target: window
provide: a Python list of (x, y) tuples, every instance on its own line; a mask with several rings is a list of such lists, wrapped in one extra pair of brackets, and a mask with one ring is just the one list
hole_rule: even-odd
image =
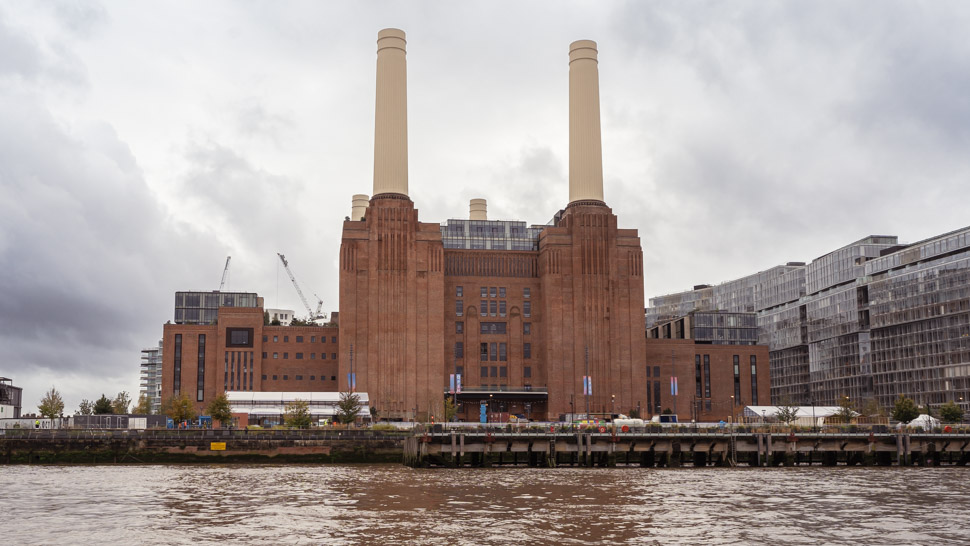
[(272, 377), (273, 380), (277, 380), (278, 378), (278, 376), (274, 374)]
[(310, 378), (311, 381), (316, 379), (314, 375), (311, 375)]
[(529, 322), (525, 322), (527, 323), (523, 323), (523, 335), (530, 335), (531, 333), (531, 323)]
[(316, 336), (311, 336), (310, 341), (311, 343), (315, 343), (316, 341)]
[(332, 336), (331, 341), (333, 343), (337, 343), (337, 338), (336, 336)]
[(506, 301), (500, 301), (499, 304), (499, 316), (504, 317), (505, 317), (507, 312)]
[(531, 302), (527, 301), (523, 303), (523, 313), (524, 317), (531, 317)]
[(489, 357), (490, 361), (497, 361), (498, 356), (497, 353), (497, 342), (493, 342), (489, 344)]
[(507, 334), (507, 323), (503, 322), (480, 322), (480, 334)]
[(660, 377), (660, 366), (654, 366), (654, 377)]
[(488, 292), (487, 287), (481, 287), (480, 292), (480, 297), (482, 298), (486, 298), (488, 294)]
[(758, 405), (757, 371), (757, 363), (756, 356), (752, 355), (750, 357), (751, 381), (751, 391), (752, 405)]
[(531, 378), (532, 377), (531, 366), (525, 366), (523, 369), (523, 377), (527, 378)]
[(274, 335), (273, 338), (273, 342), (278, 342), (278, 336)]
[(288, 359), (288, 352), (284, 352), (283, 355), (283, 359)]
[(489, 377), (488, 376), (488, 368), (487, 366), (483, 366), (480, 368), (481, 372), (480, 377), (485, 378)]
[(316, 353), (310, 353), (310, 358), (311, 360), (315, 360), (316, 358)]
[(497, 377), (498, 375), (498, 370), (497, 366), (491, 366), (490, 369), (490, 377)]
[(480, 303), (480, 315), (482, 316), (486, 316), (488, 312), (488, 301), (486, 300), (481, 300)]
[(455, 308), (456, 316), (463, 316), (463, 301), (461, 300), (456, 300), (456, 304)]
[(697, 398), (702, 398), (702, 380), (701, 359), (701, 355), (695, 355), (695, 394)]
[(262, 337), (262, 342), (266, 343), (267, 341), (268, 343), (268, 336), (264, 335)]
[(206, 338), (205, 334), (199, 334), (198, 339), (198, 363), (197, 401), (203, 401), (204, 393), (205, 361), (205, 348)]
[(741, 394), (740, 375), (739, 356), (734, 354), (733, 359), (734, 385), (734, 404), (736, 405), (740, 403)]
[(493, 317), (497, 315), (497, 302), (495, 301), (491, 301), (490, 304), (490, 310), (489, 312), (490, 316), (494, 316)]
[(336, 376), (331, 376), (331, 380), (334, 381), (336, 381)]
[(503, 366), (499, 368), (499, 377), (503, 378), (507, 377), (507, 366)]
[(301, 343), (304, 341), (303, 336), (296, 336), (296, 341), (297, 343)]
[(454, 350), (454, 354), (455, 358), (463, 358), (463, 342), (456, 342), (455, 345)]
[(463, 375), (463, 366), (456, 366), (455, 370), (457, 375)]
[(507, 297), (506, 296), (506, 288), (504, 287), (499, 287), (499, 290), (498, 297), (503, 298)]
[(276, 352), (274, 352), (273, 355), (273, 359), (277, 359), (279, 358), (279, 354)]
[(495, 287), (491, 287), (490, 290), (490, 297), (492, 298), (496, 298), (497, 296), (497, 288)]
[(298, 359), (303, 359), (303, 353), (301, 352), (297, 352), (295, 358)]
[(488, 359), (488, 343), (481, 343), (480, 346), (480, 360), (483, 361), (487, 361)]
[(288, 380), (288, 375), (286, 374), (283, 375), (283, 380)]
[(524, 343), (523, 348), (523, 358), (526, 359), (531, 359), (531, 343)]
[(267, 375), (265, 374), (264, 373), (261, 377), (261, 379), (265, 381), (266, 379), (267, 381)]
[(262, 352), (262, 358), (265, 359), (267, 358), (267, 352)]
[(463, 287), (461, 286), (456, 286), (456, 297), (458, 298), (462, 298), (463, 296)]
[(326, 377), (325, 376), (321, 376), (320, 379), (322, 381), (326, 381)]
[(704, 355), (704, 398), (711, 398), (711, 385), (710, 368), (710, 364), (709, 355)]
[(336, 360), (337, 358), (337, 353), (331, 353), (331, 358), (332, 360)]
[(326, 360), (327, 358), (327, 353), (321, 353), (321, 358), (322, 360)]
[(301, 375), (296, 375), (295, 378), (297, 380), (302, 380), (303, 378), (303, 376)]
[(288, 336), (286, 335), (284, 335), (283, 340), (284, 342), (288, 342)]
[(499, 361), (507, 361), (507, 344), (503, 342), (499, 342)]
[(523, 290), (523, 297), (527, 299), (530, 298), (531, 293), (531, 289), (528, 287), (524, 287)]
[(457, 334), (461, 334), (463, 333), (463, 329), (464, 323), (461, 321), (459, 321), (455, 323), (455, 333)]

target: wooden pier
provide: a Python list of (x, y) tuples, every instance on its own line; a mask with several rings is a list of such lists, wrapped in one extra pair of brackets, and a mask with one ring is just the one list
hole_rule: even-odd
[(970, 434), (835, 432), (755, 432), (733, 433), (729, 431), (683, 432), (542, 432), (472, 431), (458, 430), (420, 433), (405, 439), (403, 464), (413, 467), (472, 467), (507, 466), (556, 467), (561, 466), (610, 467), (620, 465), (647, 467), (662, 467), (842, 465), (914, 466), (966, 465), (970, 462)]

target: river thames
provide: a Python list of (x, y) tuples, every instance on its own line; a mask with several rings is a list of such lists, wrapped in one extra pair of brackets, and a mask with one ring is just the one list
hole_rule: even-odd
[(153, 544), (226, 543), (249, 544), (484, 544), (507, 543), (780, 544), (966, 544), (970, 538), (970, 468), (938, 468), (614, 469), (412, 469), (396, 465), (306, 466), (160, 466), (0, 466), (0, 511), (4, 518), (3, 544), (73, 544), (82, 543)]

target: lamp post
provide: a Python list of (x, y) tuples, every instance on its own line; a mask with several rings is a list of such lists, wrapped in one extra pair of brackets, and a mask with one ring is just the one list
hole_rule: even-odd
[(731, 402), (731, 420), (732, 426), (733, 426), (735, 419), (735, 397), (736, 396), (732, 395), (730, 396)]
[(489, 401), (487, 411), (488, 409), (487, 422), (487, 423), (491, 424), (492, 403), (493, 398), (493, 394), (489, 393)]
[(762, 420), (763, 427), (765, 426), (766, 422), (766, 410), (763, 409), (762, 411), (763, 417), (763, 422)]
[(813, 396), (811, 399), (812, 410), (813, 424), (813, 431), (817, 433), (817, 422), (815, 414), (815, 400)]
[(611, 394), (611, 419), (612, 421), (614, 414), (615, 416), (615, 394)]

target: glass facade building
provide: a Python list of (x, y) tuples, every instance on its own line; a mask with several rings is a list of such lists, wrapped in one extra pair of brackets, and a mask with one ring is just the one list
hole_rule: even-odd
[(684, 316), (664, 323), (654, 325), (647, 333), (647, 337), (651, 339), (691, 339), (700, 344), (733, 345), (754, 345), (758, 343), (758, 331), (757, 316), (753, 313), (711, 312), (694, 311)]
[(144, 349), (141, 352), (140, 379), (140, 395), (144, 395), (147, 398), (152, 414), (159, 414), (161, 410), (162, 368), (162, 343), (160, 340), (158, 346)]
[(952, 400), (967, 410), (970, 399), (970, 227), (911, 244), (900, 245), (896, 236), (869, 236), (818, 258), (807, 265), (792, 263), (723, 284), (651, 299), (645, 316), (649, 324), (673, 313), (687, 314), (692, 309), (757, 312), (758, 342), (770, 346), (772, 403), (837, 404), (844, 395), (859, 403), (872, 398), (888, 409), (900, 395), (912, 398), (919, 404), (938, 405)]
[(213, 291), (211, 292), (175, 292), (175, 312), (174, 323), (179, 324), (215, 324), (218, 314), (218, 307), (242, 307), (253, 308), (257, 307), (257, 293), (242, 293)]

